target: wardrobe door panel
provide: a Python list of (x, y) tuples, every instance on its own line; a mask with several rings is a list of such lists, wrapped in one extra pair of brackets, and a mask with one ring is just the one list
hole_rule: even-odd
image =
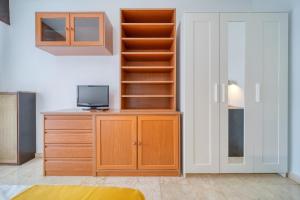
[(184, 63), (186, 70), (186, 78), (185, 82), (186, 86), (185, 95), (185, 137), (184, 143), (185, 173), (219, 173), (219, 105), (218, 106), (219, 97), (218, 93), (219, 87), (219, 13), (185, 13), (184, 20), (183, 34), (185, 39), (184, 48), (185, 59)]
[(254, 22), (250, 13), (222, 13), (220, 20), (220, 79), (221, 89), (220, 118), (220, 172), (225, 173), (245, 173), (253, 171), (253, 133), (255, 125), (253, 122), (254, 114), (253, 109), (256, 108), (252, 99), (254, 90), (253, 85), (255, 81), (255, 68), (252, 67), (253, 44), (255, 39), (253, 33)]
[(256, 99), (258, 108), (257, 121), (259, 128), (256, 132), (255, 165), (255, 172), (276, 172), (285, 173), (287, 169), (287, 104), (288, 88), (287, 84), (288, 70), (288, 15), (285, 13), (260, 13), (255, 15), (256, 23), (258, 52), (257, 53), (257, 66), (260, 71), (258, 73), (260, 80), (257, 84), (257, 92), (260, 97)]

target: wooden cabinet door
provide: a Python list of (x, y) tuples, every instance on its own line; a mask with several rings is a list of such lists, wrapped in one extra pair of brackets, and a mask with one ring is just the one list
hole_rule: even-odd
[(96, 46), (100, 46), (104, 45), (104, 14), (102, 13), (71, 13), (70, 15), (71, 31), (71, 44), (74, 45), (91, 46), (95, 45)]
[(178, 169), (179, 167), (179, 116), (158, 116), (139, 116), (138, 119), (138, 169)]
[(97, 150), (96, 155), (97, 169), (137, 169), (136, 159), (137, 161), (137, 133), (136, 116), (99, 116), (96, 120), (96, 142)]
[(69, 19), (69, 13), (37, 13), (36, 16), (36, 45), (39, 46), (69, 46), (70, 44)]

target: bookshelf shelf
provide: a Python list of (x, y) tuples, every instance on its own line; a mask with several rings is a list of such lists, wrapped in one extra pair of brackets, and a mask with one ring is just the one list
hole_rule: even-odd
[(121, 9), (121, 39), (120, 37), (121, 44), (121, 110), (163, 110), (176, 111), (176, 32), (175, 9)]

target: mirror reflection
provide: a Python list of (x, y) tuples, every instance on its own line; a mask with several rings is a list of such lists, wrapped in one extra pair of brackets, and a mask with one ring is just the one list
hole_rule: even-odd
[(236, 163), (243, 162), (244, 152), (244, 104), (245, 72), (245, 35), (246, 37), (245, 22), (229, 22), (228, 25), (228, 135), (228, 148), (229, 162)]

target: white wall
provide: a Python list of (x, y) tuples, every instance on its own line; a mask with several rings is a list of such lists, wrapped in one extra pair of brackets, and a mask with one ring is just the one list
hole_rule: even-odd
[[(1, 76), (1, 72), (3, 68), (4, 60), (4, 43), (3, 45), (4, 39), (5, 27), (4, 23), (0, 21), (0, 78)], [(0, 79), (0, 83), (1, 85), (1, 81)]]
[[(11, 21), (12, 25), (9, 28), (9, 33), (5, 40), (9, 42), (4, 47), (10, 47), (6, 50), (4, 69), (0, 76), (1, 83), (0, 88), (1, 91), (14, 91), (18, 90), (33, 91), (37, 92), (37, 111), (38, 115), (37, 124), (37, 151), (42, 152), (42, 118), (39, 113), (42, 111), (76, 107), (75, 106), (76, 93), (75, 89), (77, 84), (109, 84), (111, 91), (111, 107), (115, 108), (119, 108), (119, 57), (118, 53), (119, 49), (118, 39), (119, 35), (119, 8), (134, 7), (143, 7), (147, 8), (160, 7), (169, 7), (177, 9), (177, 19), (180, 19), (183, 11), (222, 11), (247, 10), (251, 9), (251, 0), (163, 0), (115, 0), (111, 1), (103, 0), (38, 0), (11, 0)], [(114, 28), (114, 56), (98, 57), (59, 57), (53, 56), (35, 47), (35, 32), (34, 15), (36, 11), (105, 11), (112, 23)]]
[(6, 53), (5, 55), (5, 51), (8, 47), (9, 48), (7, 44), (6, 38), (9, 26), (0, 21), (0, 88), (1, 86), (1, 74), (3, 74), (4, 65), (5, 59), (4, 60)]
[(299, 0), (295, 0), (293, 6), (293, 10), (291, 16), (291, 30), (290, 51), (291, 49), (290, 56), (290, 90), (289, 88), (290, 96), (290, 104), (289, 102), (290, 110), (290, 141), (290, 174), (293, 178), (297, 179), (300, 184), (300, 158), (299, 154), (300, 150), (300, 123), (299, 125), (300, 117), (300, 92), (299, 94), (300, 88), (300, 29), (300, 4)]
[[(272, 11), (289, 11), (292, 9), (293, 1), (293, 0), (252, 0), (253, 6), (253, 10), (258, 11), (267, 11), (265, 12)], [(296, 1), (298, 0), (295, 0)]]

